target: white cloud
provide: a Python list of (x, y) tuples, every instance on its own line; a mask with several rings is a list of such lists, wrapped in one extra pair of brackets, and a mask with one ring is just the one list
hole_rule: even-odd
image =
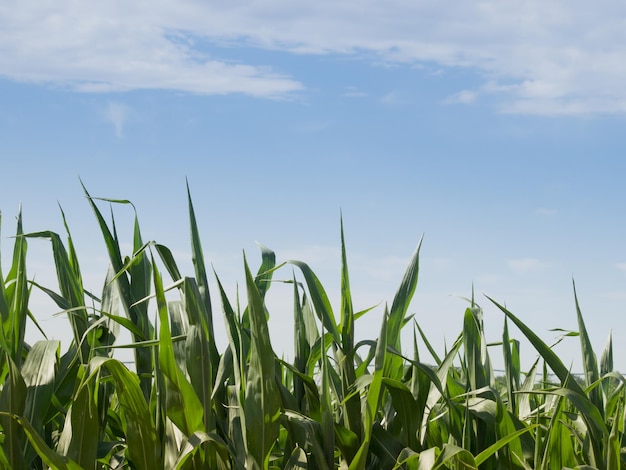
[(379, 101), (382, 105), (390, 107), (396, 107), (400, 106), (405, 103), (405, 101), (398, 92), (393, 91), (387, 93), (380, 97)]
[(127, 120), (129, 112), (129, 108), (125, 104), (117, 102), (109, 102), (105, 111), (105, 119), (111, 123), (114, 127), (116, 136), (119, 138), (123, 137), (124, 126)]
[(623, 263), (618, 263), (615, 265), (617, 269), (621, 270), (622, 271), (626, 271), (626, 262), (621, 262)]
[(475, 102), (478, 96), (477, 92), (469, 90), (463, 90), (449, 97), (444, 100), (444, 104), (471, 104)]
[[(62, 0), (58, 2), (44, 1), (29, 5), (19, 2), (4, 2), (0, 8), (0, 75), (21, 81), (57, 84), (80, 92), (106, 92), (139, 89), (167, 89), (206, 94), (244, 93), (256, 96), (279, 97), (301, 89), (301, 84), (266, 67), (254, 66), (216, 59), (202, 52), (195, 46), (194, 35), (205, 36), (201, 18), (214, 13), (210, 9), (198, 7), (191, 2), (172, 3), (163, 1), (130, 3), (114, 1), (96, 4), (90, 2)], [(206, 26), (210, 30), (210, 20)]]
[[(479, 93), (493, 95), (502, 112), (551, 115), (626, 112), (626, 53), (625, 2), (596, 4), (580, 0), (547, 3), (534, 0), (515, 2), (489, 0), (482, 2), (455, 2), (455, 7), (436, 1), (323, 0), (296, 4), (282, 0), (261, 0), (253, 2), (139, 1), (130, 3), (117, 0), (96, 3), (78, 0), (6, 1), (0, 6), (0, 75), (16, 80), (56, 84), (80, 91), (99, 92), (139, 89), (169, 89), (208, 94), (244, 93), (256, 96), (281, 97), (302, 89), (304, 77), (290, 78), (295, 71), (276, 72), (272, 68), (226, 60), (232, 47), (248, 46), (296, 54), (346, 54), (377, 63), (431, 64), (435, 69), (450, 67), (471, 67), (485, 78)], [(467, 103), (476, 97), (464, 91), (457, 97)]]

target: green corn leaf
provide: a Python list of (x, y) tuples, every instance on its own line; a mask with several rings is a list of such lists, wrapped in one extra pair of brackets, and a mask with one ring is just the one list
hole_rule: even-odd
[(341, 233), (341, 316), (342, 314), (340, 327), (342, 336), (342, 346), (346, 354), (350, 354), (354, 346), (354, 315), (350, 285), (346, 252), (343, 224), (342, 217), (340, 221)]
[(579, 394), (584, 395), (584, 391), (574, 380), (570, 380), (570, 371), (563, 363), (554, 351), (544, 342), (527, 326), (519, 319), (504, 307), (499, 304), (494, 300), (489, 297), (486, 297), (498, 308), (517, 326), (535, 348), (547, 364), (561, 381), (563, 383), (567, 383), (571, 390)]
[(59, 207), (61, 214), (62, 218), (64, 227), (67, 235), (68, 253), (68, 257), (70, 265), (74, 271), (76, 279), (81, 279), (80, 283), (82, 286), (82, 279), (81, 272), (77, 255), (71, 234), (69, 228), (65, 214), (62, 208), (59, 203)]
[(334, 314), (327, 295), (320, 281), (308, 265), (302, 262), (293, 260), (287, 262), (298, 267), (301, 271), (303, 275), (309, 291), (311, 301), (314, 307), (315, 312), (326, 330), (332, 335), (333, 339), (337, 345), (341, 345), (340, 331), (335, 320)]
[(416, 414), (412, 416), (418, 425), (415, 447), (412, 448), (418, 449), (421, 440), (419, 435), (420, 427), (423, 417), (430, 387), (431, 377), (438, 381), (438, 379), (431, 367), (421, 365), (417, 342), (416, 332), (414, 328), (413, 334), (414, 352), (412, 361), (408, 361), (411, 366), (411, 375), (410, 390), (415, 401), (417, 408)]
[[(300, 374), (304, 374), (307, 369), (307, 359), (310, 355), (311, 345), (308, 340), (308, 336), (306, 330), (307, 327), (305, 323), (304, 316), (303, 305), (300, 299), (298, 284), (294, 275), (293, 281), (294, 291), (294, 350), (295, 354), (294, 363), (294, 367)], [(304, 384), (299, 375), (294, 374), (293, 384), (294, 394), (297, 405), (297, 411), (303, 411), (304, 399), (305, 394), (304, 389)]]
[(356, 374), (354, 366), (354, 357), (355, 353), (354, 346), (354, 314), (347, 261), (343, 223), (342, 217), (340, 222), (341, 230), (341, 322), (340, 326), (342, 345), (341, 351), (337, 351), (335, 355), (340, 367), (341, 389), (341, 398), (344, 402), (344, 419), (346, 426), (360, 438), (362, 434), (361, 409), (361, 404), (358, 396), (349, 396), (351, 387), (356, 380)]
[(487, 343), (484, 334), (484, 329), (482, 317), (483, 313), (480, 307), (476, 306), (466, 309), (464, 317), (464, 326), (463, 330), (465, 351), (465, 356), (467, 363), (469, 376), (470, 386), (475, 390), (493, 385), (493, 374), (487, 348)]
[(520, 394), (518, 416), (522, 419), (526, 419), (530, 418), (532, 411), (530, 399), (530, 393), (534, 388), (539, 365), (539, 358), (537, 358), (529, 370), (523, 383), (521, 386), (519, 396)]
[(175, 260), (169, 248), (163, 245), (156, 243), (152, 244), (159, 255), (163, 263), (174, 282), (181, 279), (181, 275)]
[(355, 433), (344, 427), (339, 424), (335, 423), (334, 430), (335, 444), (340, 450), (344, 458), (344, 460), (348, 462), (352, 460), (358, 451), (360, 444), (360, 439)]
[[(461, 335), (454, 344), (452, 348), (446, 355), (436, 371), (437, 381), (431, 379), (431, 383), (426, 402), (420, 430), (421, 441), (424, 446), (427, 435), (427, 430), (431, 413), (435, 405), (441, 398), (445, 396), (443, 386), (447, 381), (448, 375), (453, 365), (454, 358), (456, 357), (463, 343)], [(427, 368), (421, 369), (427, 374)]]
[(398, 439), (377, 422), (374, 425), (372, 433), (372, 437), (370, 447), (370, 458), (375, 456), (377, 461), (377, 465), (382, 468), (392, 468), (398, 460), (403, 450), (402, 445)]
[(317, 385), (314, 378), (304, 373), (299, 372), (293, 365), (279, 359), (278, 361), (286, 368), (290, 370), (293, 375), (299, 378), (304, 386), (304, 392), (306, 399), (306, 409), (309, 416), (313, 418), (321, 421), (321, 400)]
[[(126, 318), (119, 316), (120, 297), (117, 283), (110, 281), (115, 274), (112, 269), (111, 265), (109, 265), (102, 290), (99, 313), (103, 317), (107, 317), (104, 322), (103, 335), (97, 340), (101, 347), (110, 347), (115, 343), (119, 335), (120, 325), (125, 321), (134, 328), (136, 327)], [(143, 334), (137, 329), (140, 338)], [(111, 354), (106, 352), (103, 354)]]
[(448, 468), (454, 464), (454, 465), (467, 470), (477, 470), (478, 467), (472, 454), (467, 450), (452, 444), (444, 444), (440, 453), (434, 463), (432, 469), (436, 470), (440, 468)]
[(330, 376), (332, 368), (330, 366), (328, 357), (326, 353), (326, 346), (325, 341), (328, 336), (322, 333), (321, 340), (321, 359), (320, 364), (322, 377), (321, 378), (320, 411), (321, 409), (321, 428), (323, 435), (323, 448), (325, 460), (325, 464), (331, 469), (334, 465), (334, 450), (335, 446), (334, 437), (334, 415), (332, 407), (331, 390), (331, 380)]
[(582, 417), (589, 427), (594, 459), (599, 462), (602, 461), (602, 442), (609, 433), (604, 421), (601, 413), (598, 409), (587, 397), (585, 393), (575, 380), (570, 377), (570, 372), (564, 365), (553, 350), (545, 343), (528, 327), (504, 307), (500, 305), (492, 299), (486, 297), (491, 301), (518, 327), (535, 348), (557, 376), (565, 388), (561, 389), (557, 394), (565, 396), (583, 412)]
[(182, 370), (177, 366), (173, 346), (168, 311), (161, 276), (153, 260), (153, 278), (159, 318), (159, 350), (158, 354), (159, 364), (165, 378), (166, 390), (166, 414), (172, 421), (186, 436), (190, 436), (197, 431), (204, 431), (203, 418), (203, 408), (192, 386), (187, 380)]
[(388, 378), (383, 378), (383, 384), (391, 396), (393, 408), (397, 414), (397, 418), (402, 424), (402, 447), (418, 448), (417, 436), (417, 432), (419, 428), (419, 420), (415, 418), (420, 416), (418, 405), (410, 389), (403, 382)]
[(571, 438), (571, 432), (565, 424), (564, 420), (562, 419), (565, 400), (561, 398), (558, 402), (557, 406), (552, 415), (548, 429), (548, 444), (546, 448), (546, 457), (544, 461), (545, 468), (559, 468), (572, 467), (578, 463), (576, 458), (575, 451)]
[[(127, 316), (143, 334), (143, 338), (152, 338), (153, 329), (147, 317), (145, 308), (136, 306), (136, 300), (133, 296), (133, 291), (139, 292), (139, 285), (145, 286), (145, 279), (141, 280), (133, 287), (126, 273), (115, 278), (118, 285), (121, 303)], [(113, 221), (113, 232), (109, 228), (104, 218), (81, 180), (84, 192), (96, 218), (105, 242), (110, 262), (115, 272), (119, 273), (127, 269), (123, 261), (119, 244), (115, 230), (115, 222)], [(141, 381), (141, 387), (146, 400), (150, 397), (152, 386), (153, 364), (151, 351), (143, 348), (134, 349), (136, 368)]]
[(229, 446), (231, 450), (231, 454), (235, 463), (234, 468), (242, 469), (247, 467), (246, 458), (247, 454), (245, 440), (246, 429), (245, 424), (245, 417), (243, 412), (243, 408), (240, 404), (242, 401), (240, 397), (240, 390), (235, 386), (229, 385), (226, 390), (228, 416), (226, 422), (228, 426)]
[(217, 435), (212, 433), (196, 432), (182, 443), (179, 453), (173, 468), (177, 470), (185, 468), (185, 464), (202, 448), (203, 444), (207, 443), (211, 444), (213, 448), (219, 449), (219, 458), (211, 468), (217, 470), (225, 470), (229, 468), (228, 461), (229, 452), (226, 443)]
[[(184, 303), (190, 325), (197, 325), (201, 334), (201, 339), (207, 349), (206, 353), (202, 356), (203, 364), (196, 366), (201, 368), (205, 371), (204, 386), (209, 388), (209, 396), (212, 392), (215, 377), (215, 373), (219, 364), (219, 355), (215, 343), (215, 339), (213, 335), (212, 324), (209, 320), (211, 313), (206, 310), (200, 289), (195, 280), (191, 278), (185, 277), (182, 286), (184, 297)], [(206, 431), (211, 431), (211, 428)]]
[(606, 344), (601, 357), (601, 364), (600, 368), (601, 370), (601, 374), (604, 375), (614, 370), (613, 359), (613, 352), (612, 333), (609, 333)]
[(212, 410), (212, 400), (214, 379), (213, 376), (213, 366), (208, 342), (202, 333), (201, 328), (197, 325), (191, 325), (187, 334), (187, 340), (185, 344), (186, 362), (186, 369), (189, 375), (190, 381), (201, 403), (205, 422), (205, 430), (208, 432), (215, 432), (216, 428), (215, 416)]
[[(397, 461), (392, 470), (406, 469), (407, 470), (419, 470), (419, 466), (420, 454), (416, 452), (411, 449), (406, 448), (401, 451), (398, 457)], [(428, 452), (424, 452), (425, 455)]]
[(271, 346), (265, 310), (261, 296), (251, 274), (244, 256), (244, 263), (248, 301), (248, 308), (251, 330), (251, 345), (249, 366), (246, 381), (245, 396), (246, 442), (249, 461), (258, 469), (268, 469), (270, 453), (279, 432), (278, 419), (280, 415), (279, 393), (275, 381), (275, 370), (274, 353)]
[[(182, 301), (168, 301), (167, 306), (169, 315), (170, 327), (170, 332), (172, 339), (177, 336), (183, 336), (188, 342), (188, 334), (189, 328)], [(172, 341), (173, 350), (176, 363), (181, 370), (186, 371), (186, 341), (180, 341), (178, 342)]]
[(147, 341), (143, 333), (133, 322), (126, 318), (110, 313), (104, 309), (99, 312), (113, 322), (120, 325), (132, 333), (134, 338), (139, 342)]
[(381, 330), (379, 335), (375, 358), (375, 367), (371, 382), (368, 389), (362, 417), (364, 433), (362, 442), (359, 450), (349, 466), (349, 470), (364, 470), (367, 460), (368, 452), (372, 436), (372, 432), (378, 411), (381, 398), (384, 371), (387, 353), (387, 343), (386, 345), (387, 333), (388, 313), (386, 310), (383, 316)]
[[(16, 422), (23, 430), (29, 441), (37, 453), (48, 466), (56, 470), (83, 470), (83, 468), (75, 462), (68, 458), (58, 454), (51, 449), (44, 440), (24, 417), (4, 412), (0, 412), (0, 416), (10, 418)], [(23, 466), (13, 466), (9, 467), (14, 469), (27, 467)]]
[(72, 400), (70, 408), (65, 418), (65, 422), (58, 446), (58, 451), (73, 460), (83, 468), (94, 468), (97, 456), (97, 451), (100, 434), (98, 412), (94, 397), (94, 381), (90, 380), (84, 383), (77, 391)]
[(140, 381), (136, 374), (130, 371), (119, 361), (115, 359), (102, 357), (94, 357), (90, 363), (90, 375), (85, 382), (92, 380), (98, 373), (100, 368), (106, 367), (114, 383), (116, 394), (123, 416), (124, 433), (127, 443), (128, 456), (135, 468), (156, 469), (162, 469), (161, 447), (157, 438), (156, 428), (147, 403), (140, 387)]
[[(0, 251), (0, 319), (3, 325), (8, 318), (9, 312), (9, 302), (8, 302), (5, 290), (5, 280), (2, 273), (1, 250)], [(1, 228), (2, 214), (0, 211), (0, 230)]]
[[(228, 381), (230, 381), (234, 375), (234, 371), (233, 356), (231, 348), (227, 347), (221, 357), (216, 374), (215, 387), (213, 388), (213, 392), (211, 396), (211, 400), (216, 400), (220, 401), (218, 397), (224, 398), (224, 392)], [(221, 402), (225, 402), (225, 400)]]
[(28, 305), (30, 294), (26, 271), (26, 265), (27, 243), (26, 239), (23, 235), (21, 207), (17, 219), (17, 227), (11, 267), (5, 281), (5, 294), (9, 305), (9, 309), (7, 317), (4, 321), (4, 326), (6, 343), (10, 351), (10, 356), (18, 368), (21, 366), (24, 347), (24, 340), (26, 325), (26, 320), (28, 316)]
[[(612, 334), (610, 331), (609, 333), (606, 344), (601, 357), (600, 366), (600, 372), (603, 377), (610, 373), (614, 370), (613, 359), (613, 353)], [(610, 380), (602, 380), (602, 388), (605, 396), (609, 397), (611, 393), (611, 386), (614, 382)], [(608, 409), (608, 406), (604, 407)]]
[[(504, 406), (501, 395), (491, 388), (490, 391), (494, 396), (497, 411), (496, 420), (496, 437), (493, 439), (505, 439), (519, 429), (524, 428), (526, 424), (517, 419), (516, 415), (508, 410), (509, 409)], [(523, 461), (524, 457), (522, 442), (518, 437), (507, 441), (507, 446), (499, 456), (499, 462), (505, 462), (511, 468), (516, 468), (518, 462)]]
[[(580, 308), (574, 281), (573, 284), (574, 297), (581, 344), (581, 348), (585, 378), (585, 383), (587, 387), (599, 380), (600, 375), (597, 362)], [(602, 412), (604, 408), (603, 400), (600, 388), (595, 388), (590, 391), (589, 398), (599, 411)]]
[(517, 414), (517, 403), (518, 395), (515, 394), (519, 390), (520, 384), (519, 344), (515, 339), (512, 343), (509, 338), (508, 325), (508, 320), (505, 318), (502, 343), (505, 369), (505, 374), (508, 400), (507, 401), (508, 410), (514, 414)]
[(440, 366), (442, 362), (435, 350), (428, 339), (426, 335), (417, 322), (413, 323), (419, 332), (422, 339), (433, 359), (434, 359), (437, 366)]
[(305, 451), (299, 447), (295, 447), (293, 451), (288, 460), (283, 470), (304, 470), (308, 468), (308, 464)]
[(21, 420), (14, 420), (13, 417), (22, 416), (25, 408), (27, 391), (26, 384), (17, 366), (10, 356), (5, 353), (6, 363), (9, 369), (7, 378), (0, 393), (0, 424), (4, 433), (4, 439), (2, 443), (5, 455), (12, 468), (26, 468), (26, 463), (24, 459), (24, 450), (25, 438)]
[(263, 301), (271, 283), (276, 264), (276, 257), (274, 252), (265, 246), (257, 242), (257, 245), (261, 251), (262, 261), (255, 278), (255, 282), (256, 286)]
[(423, 238), (422, 236), (413, 254), (398, 290), (395, 295), (389, 315), (389, 320), (387, 328), (387, 339), (389, 345), (399, 349), (399, 339), (401, 327), (418, 282), (419, 264), (419, 254)]
[(59, 341), (39, 341), (33, 345), (23, 365), (21, 373), (27, 388), (24, 415), (33, 426), (38, 433), (43, 434), (44, 420), (48, 412), (54, 392), (55, 376), (55, 371), (58, 365), (59, 357), (59, 349), (60, 345)]
[(623, 426), (621, 430), (619, 425), (623, 425), (623, 420), (617, 419), (618, 416), (623, 416), (624, 410), (624, 402), (620, 401), (618, 408), (615, 413), (607, 443), (606, 470), (619, 470), (622, 468), (621, 463), (621, 435), (623, 435)]
[(201, 242), (194, 209), (192, 201), (188, 181), (187, 186), (188, 205), (190, 225), (191, 238), (192, 260), (201, 300), (204, 308), (203, 311), (207, 313), (205, 320), (209, 330), (209, 336), (214, 338), (212, 315), (212, 309), (207, 276)]
[(329, 467), (327, 463), (324, 455), (322, 439), (322, 431), (321, 424), (309, 417), (291, 410), (285, 410), (281, 415), (281, 420), (287, 428), (290, 423), (300, 428), (304, 433), (306, 437), (306, 442), (297, 442), (298, 446), (308, 451), (314, 458), (316, 466), (321, 470), (329, 470), (335, 466)]
[[(417, 286), (419, 269), (419, 255), (423, 237), (419, 241), (398, 289), (394, 297), (389, 316), (386, 341), (388, 345), (401, 351), (400, 335), (402, 327), (405, 323), (407, 315), (408, 308)], [(402, 376), (402, 366), (401, 362), (397, 356), (389, 356), (386, 366), (390, 377), (398, 379)]]
[[(85, 307), (85, 296), (79, 269), (76, 260), (70, 257), (58, 234), (50, 231), (45, 231), (23, 235), (27, 238), (43, 238), (51, 241), (54, 260), (59, 288), (63, 298), (67, 303), (65, 309), (75, 309), (69, 318), (75, 340), (78, 344), (89, 326), (89, 319)], [(81, 361), (86, 364), (89, 359), (89, 343), (84, 343), (81, 347)]]
[(226, 331), (229, 341), (229, 345), (233, 358), (233, 364), (235, 385), (238, 392), (239, 400), (243, 402), (244, 393), (243, 392), (245, 381), (245, 362), (248, 355), (249, 342), (242, 332), (234, 310), (226, 294), (222, 284), (216, 273), (214, 273), (217, 282), (223, 309), (226, 326)]
[(589, 426), (591, 431), (599, 431), (601, 436), (608, 436), (609, 432), (600, 412), (586, 396), (577, 393), (569, 388), (564, 387), (548, 392), (567, 398), (575, 407)]
[(499, 439), (493, 444), (475, 456), (475, 465), (480, 466), (497, 452), (509, 443), (518, 439), (523, 435), (530, 432), (538, 426), (537, 424), (529, 424), (529, 425), (519, 430), (513, 432)]
[(432, 447), (422, 451), (419, 455), (418, 466), (417, 470), (432, 470), (434, 467), (437, 458), (441, 451), (438, 447)]

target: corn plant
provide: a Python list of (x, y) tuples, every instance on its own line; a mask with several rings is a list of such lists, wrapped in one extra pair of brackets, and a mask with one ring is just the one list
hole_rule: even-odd
[[(134, 208), (128, 200), (94, 198), (84, 189), (110, 261), (101, 292), (90, 292), (84, 287), (78, 257), (63, 210), (65, 238), (51, 231), (24, 233), (19, 212), (11, 262), (5, 278), (0, 268), (0, 468), (33, 469), (375, 469), (479, 469), (626, 468), (623, 439), (626, 419), (624, 378), (614, 368), (611, 336), (598, 362), (591, 346), (574, 287), (574, 300), (584, 371), (582, 380), (574, 376), (548, 344), (503, 305), (487, 297), (503, 314), (502, 341), (497, 345), (487, 344), (481, 308), (472, 296), (455, 341), (442, 351), (432, 344), (409, 309), (418, 284), (421, 239), (390, 303), (382, 308), (378, 338), (355, 338), (355, 323), (374, 314), (375, 308), (354, 311), (343, 222), (340, 222), (341, 268), (339, 305), (333, 306), (320, 280), (309, 265), (297, 259), (278, 264), (273, 250), (260, 246), (261, 262), (254, 274), (245, 255), (242, 260), (246, 303), (228, 296), (217, 273), (207, 271), (192, 200), (187, 188), (193, 274), (184, 276), (167, 246), (142, 239), (137, 213), (132, 231), (133, 253), (123, 254), (113, 211), (108, 219), (100, 209), (104, 203), (115, 209)], [(270, 340), (266, 299), (274, 282), (293, 285), (294, 360), (278, 357)], [(37, 326), (37, 313), (28, 309), (31, 289), (40, 289), (65, 313), (73, 339), (66, 349), (45, 337), (31, 345), (25, 340), (26, 323)], [(58, 285), (44, 287), (27, 276), (28, 243), (49, 241)], [(528, 371), (522, 371), (519, 342), (512, 335), (517, 330), (536, 349), (537, 357)], [(213, 324), (219, 309), (228, 334), (228, 347), (218, 351)], [(114, 357), (119, 347), (131, 347), (135, 359), (129, 366)], [(496, 376), (491, 365), (495, 345), (501, 353), (505, 373)], [(412, 345), (401, 344), (402, 329), (413, 328)], [(119, 344), (121, 329), (128, 331), (132, 344)], [(209, 278), (215, 278), (216, 293), (209, 293)]]

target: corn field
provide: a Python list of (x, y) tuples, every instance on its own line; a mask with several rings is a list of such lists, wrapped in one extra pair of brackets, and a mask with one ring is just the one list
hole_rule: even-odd
[[(373, 310), (354, 311), (343, 230), (341, 225), (341, 304), (332, 306), (325, 289), (309, 265), (297, 260), (277, 265), (274, 252), (261, 246), (261, 264), (254, 275), (244, 255), (246, 305), (228, 298), (217, 273), (207, 271), (191, 198), (188, 206), (194, 276), (183, 276), (170, 249), (156, 242), (144, 242), (135, 217), (132, 253), (122, 254), (114, 220), (103, 217), (100, 207), (129, 201), (93, 199), (85, 190), (111, 264), (101, 292), (88, 292), (83, 285), (79, 262), (63, 212), (66, 235), (50, 232), (24, 233), (19, 213), (10, 268), (5, 276), (0, 271), (0, 467), (8, 469), (350, 469), (626, 469), (624, 442), (625, 398), (624, 377), (614, 370), (610, 338), (599, 360), (592, 349), (580, 309), (576, 305), (584, 378), (576, 379), (549, 346), (508, 309), (489, 298), (502, 311), (503, 327), (500, 349), (505, 367), (503, 375), (494, 375), (485, 337), (481, 309), (471, 299), (455, 342), (441, 353), (429, 341), (408, 309), (418, 281), (420, 242), (390, 304), (385, 308), (378, 338), (356, 341), (353, 326)], [(265, 300), (276, 272), (283, 271), (293, 289), (294, 356), (291, 362), (276, 356), (270, 340)], [(38, 327), (36, 313), (28, 308), (32, 290), (42, 290), (65, 314), (74, 339), (65, 351), (59, 341), (43, 339), (31, 345), (24, 340), (27, 322)], [(43, 286), (28, 277), (27, 247), (32, 238), (50, 241), (59, 285)], [(521, 371), (520, 344), (510, 333), (521, 334), (536, 350), (537, 358), (528, 371)], [(132, 338), (133, 367), (113, 357), (122, 329)], [(215, 342), (214, 321), (225, 322), (229, 345), (221, 352)], [(413, 329), (413, 344), (401, 345), (401, 330)], [(209, 278), (215, 277), (217, 292), (209, 292)]]

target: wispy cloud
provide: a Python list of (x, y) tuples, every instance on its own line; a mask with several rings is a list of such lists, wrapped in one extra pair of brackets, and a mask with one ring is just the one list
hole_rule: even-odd
[(98, 5), (82, 1), (62, 0), (29, 6), (22, 4), (0, 6), (0, 76), (28, 82), (52, 83), (82, 92), (115, 92), (139, 89), (170, 89), (202, 94), (242, 93), (265, 97), (282, 97), (303, 88), (299, 82), (272, 70), (270, 66), (248, 65), (214, 57), (204, 52), (197, 45), (196, 39), (211, 36), (200, 18), (210, 17), (215, 14), (226, 20), (227, 13), (199, 7), (192, 2), (181, 1), (176, 7), (168, 2), (158, 0), (151, 4), (130, 4), (115, 0)]
[(360, 90), (356, 87), (352, 86), (348, 86), (347, 88), (346, 86), (342, 95), (343, 96), (351, 98), (363, 98), (369, 96), (369, 94)]
[(379, 101), (382, 105), (390, 107), (397, 107), (405, 104), (406, 100), (402, 97), (400, 93), (396, 91), (392, 91), (387, 93), (380, 97)]
[(463, 90), (449, 97), (444, 100), (444, 104), (471, 104), (475, 102), (479, 94), (475, 91), (469, 90)]
[(106, 108), (105, 113), (105, 119), (113, 125), (115, 132), (117, 138), (122, 138), (123, 136), (124, 127), (128, 118), (129, 112), (129, 107), (123, 103), (115, 102), (109, 102)]
[(516, 272), (522, 273), (532, 271), (542, 270), (550, 266), (546, 263), (535, 258), (520, 258), (518, 259), (511, 259), (507, 260), (507, 264), (510, 269)]
[(622, 271), (626, 271), (626, 262), (621, 262), (623, 263), (618, 263), (615, 265), (617, 269), (621, 270)]
[[(537, 0), (515, 3), (492, 0), (459, 4), (453, 9), (436, 0), (379, 2), (373, 0), (317, 1), (295, 6), (286, 0), (265, 0), (241, 3), (156, 0), (150, 3), (115, 0), (100, 2), (60, 0), (39, 2), (12, 2), (0, 6), (0, 75), (14, 80), (59, 84), (75, 90), (94, 92), (119, 91), (138, 89), (168, 89), (207, 94), (243, 93), (266, 97), (281, 97), (303, 89), (302, 80), (291, 76), (298, 71), (283, 70), (289, 63), (281, 60), (281, 71), (276, 71), (271, 63), (262, 65), (231, 61), (228, 54), (235, 46), (281, 51), (290, 54), (341, 54), (372, 62), (413, 65), (430, 64), (438, 70), (449, 67), (474, 69), (485, 78), (479, 93), (491, 94), (502, 112), (551, 115), (626, 112), (626, 51), (622, 46), (626, 41), (622, 18), (626, 17), (626, 3), (614, 2), (601, 7), (581, 0), (548, 4)], [(471, 92), (461, 91), (456, 98), (465, 104), (476, 98)]]

